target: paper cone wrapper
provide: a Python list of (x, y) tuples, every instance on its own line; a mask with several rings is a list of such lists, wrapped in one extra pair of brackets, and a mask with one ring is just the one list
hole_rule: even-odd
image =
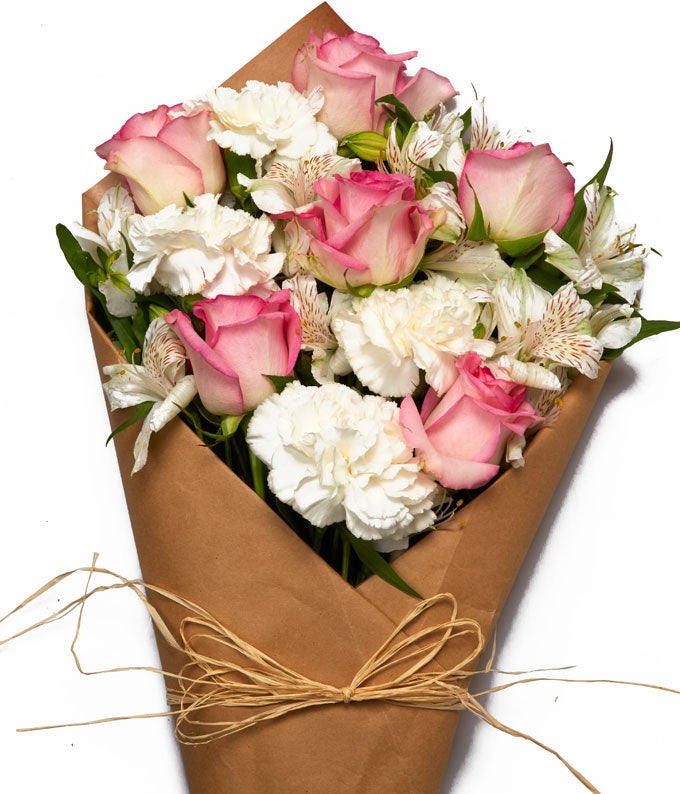
[[(244, 640), (300, 674), (342, 688), (415, 605), (414, 600), (374, 576), (353, 589), (321, 559), (178, 419), (152, 438), (147, 466), (131, 477), (136, 426), (117, 434), (115, 443), (143, 578), (199, 605)], [(459, 713), (373, 702), (328, 704), (295, 712), (205, 745), (181, 747), (190, 794), (303, 794), (398, 792), (405, 794), (435, 794), (440, 791)], [(579, 377), (568, 391), (557, 425), (540, 430), (529, 444), (524, 468), (506, 472), (446, 524), (432, 532), (397, 560), (394, 567), (424, 597), (450, 592), (458, 601), (460, 615), (478, 620), (485, 637), (489, 638), (530, 544), (598, 396), (607, 372), (606, 365), (597, 381)], [(351, 30), (325, 3), (310, 13), (225, 83), (238, 89), (250, 78), (270, 82), (288, 79), (294, 54), (313, 28), (320, 34), (324, 28), (343, 34)], [(88, 306), (91, 334), (99, 367), (120, 362), (120, 356)], [(84, 223), (90, 223), (102, 193), (116, 181), (111, 175), (83, 195)], [(162, 668), (178, 673), (181, 660), (159, 639)], [(176, 627), (184, 614), (179, 606), (156, 602), (168, 624)], [(448, 646), (435, 664), (451, 666), (470, 649)], [(126, 415), (118, 410), (111, 418), (113, 427), (121, 424)]]

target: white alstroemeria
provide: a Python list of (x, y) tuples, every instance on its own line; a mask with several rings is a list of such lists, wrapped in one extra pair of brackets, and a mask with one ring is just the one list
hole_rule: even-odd
[(642, 322), (640, 316), (633, 316), (634, 308), (628, 304), (600, 304), (593, 312), (590, 318), (592, 333), (602, 344), (604, 348), (616, 350), (625, 347), (639, 334)]
[(219, 205), (216, 195), (206, 194), (194, 198), (194, 206), (179, 208), (172, 204), (153, 215), (138, 216), (128, 230), (134, 250), (134, 264), (128, 275), (129, 284), (138, 292), (146, 294), (160, 291), (175, 295), (199, 294), (209, 298), (221, 294), (239, 295), (258, 289), (270, 290), (274, 288), (273, 280), (283, 266), (284, 254), (270, 252), (273, 223), (265, 216), (256, 219), (248, 213)]
[(496, 244), (490, 241), (477, 241), (461, 240), (454, 244), (446, 244), (425, 255), (420, 266), (423, 271), (444, 273), (456, 278), (462, 283), (475, 300), (490, 300), (490, 293), (495, 283), (506, 276), (511, 268), (503, 260)]
[[(422, 120), (412, 125), (401, 146), (397, 142), (396, 124), (392, 125), (387, 139), (386, 152), (386, 158), (390, 172), (404, 174), (411, 177), (415, 181), (421, 173), (419, 165), (428, 166), (432, 158), (440, 151), (444, 140), (443, 135), (432, 129)], [(381, 160), (380, 165), (384, 168)]]
[(633, 303), (642, 286), (645, 259), (649, 253), (649, 248), (641, 244), (635, 242), (635, 226), (623, 228), (617, 223), (615, 215), (614, 194), (607, 188), (600, 192), (595, 184), (591, 190), (585, 190), (586, 209), (593, 214), (594, 220), (591, 231), (586, 225), (585, 241), (579, 250), (580, 255), (588, 261), (592, 261), (599, 270), (605, 283), (611, 284), (627, 302)]
[(353, 535), (373, 542), (380, 551), (390, 551), (407, 547), (409, 536), (433, 526), (435, 517), (432, 507), (439, 490), (436, 482), (424, 473), (403, 438), (399, 422), (399, 409), (396, 403), (374, 396), (363, 396), (348, 387), (334, 383), (312, 388), (293, 381), (279, 394), (272, 395), (257, 407), (248, 426), (247, 443), (256, 456), (269, 466), (268, 485), (279, 500), (292, 507), (315, 526), (323, 527), (344, 521)]
[(485, 307), (471, 299), (461, 284), (444, 276), (434, 275), (424, 281), (396, 290), (377, 288), (366, 298), (353, 297), (347, 294), (334, 293), (331, 306), (331, 326), (341, 349), (359, 380), (374, 393), (384, 396), (399, 397), (411, 394), (420, 382), (420, 371), (424, 372), (425, 381), (441, 395), (449, 388), (456, 376), (455, 360), (465, 352), (475, 351), (483, 358), (491, 357), (495, 351), (495, 342), (476, 335), (481, 327), (488, 328), (490, 321), (483, 322)]
[(102, 385), (112, 409), (126, 408), (148, 402), (154, 403), (146, 416), (134, 446), (134, 466), (131, 473), (136, 473), (145, 465), (151, 433), (159, 431), (188, 405), (197, 393), (194, 376), (185, 374), (186, 353), (182, 342), (162, 317), (153, 320), (146, 332), (142, 353), (142, 363), (138, 365), (124, 362), (104, 367), (103, 372), (111, 378)]
[(442, 104), (428, 122), (428, 126), (442, 137), (442, 145), (440, 149), (433, 157), (430, 166), (433, 170), (445, 170), (455, 174), (456, 178), (460, 177), (466, 156), (464, 144), (462, 138), (464, 127), (464, 121), (457, 112), (449, 111)]
[(563, 402), (563, 398), (571, 382), (566, 368), (555, 366), (551, 371), (559, 383), (559, 387), (554, 389), (527, 388), (526, 398), (532, 405), (537, 414), (543, 417), (543, 421), (535, 429), (553, 425), (559, 416)]
[(523, 134), (510, 130), (502, 132), (496, 123), (490, 120), (486, 113), (485, 98), (474, 102), (471, 106), (470, 150), (487, 150), (508, 149), (523, 138)]
[(453, 187), (447, 182), (438, 182), (433, 185), (420, 202), (433, 219), (437, 219), (437, 223), (429, 238), (447, 242), (454, 242), (458, 240), (466, 229), (466, 224)]
[(333, 154), (324, 154), (290, 162), (278, 161), (273, 163), (262, 178), (251, 179), (239, 173), (237, 181), (247, 189), (258, 208), (267, 213), (274, 214), (293, 212), (313, 202), (317, 197), (312, 187), (318, 180), (336, 174), (347, 176), (352, 172), (362, 169), (360, 159), (349, 159)]
[(553, 231), (549, 230), (546, 234), (543, 241), (546, 255), (546, 261), (563, 273), (573, 282), (578, 292), (583, 294), (593, 289), (601, 288), (603, 281), (601, 273), (592, 260), (583, 260), (576, 251)]
[(307, 271), (310, 239), (309, 234), (302, 230), (297, 220), (294, 218), (286, 222), (281, 222), (277, 224), (272, 235), (272, 246), (275, 252), (283, 255), (284, 259), (282, 267), (282, 271), (286, 276), (291, 277), (298, 273)]
[(216, 141), (221, 148), (229, 149), (240, 155), (249, 155), (258, 161), (275, 152), (279, 158), (299, 159), (317, 154), (336, 154), (338, 141), (330, 133), (325, 125), (314, 118), (323, 105), (323, 95), (320, 89), (314, 89), (307, 97), (300, 93), (288, 82), (280, 82), (275, 85), (251, 80), (239, 91), (221, 86), (195, 100), (185, 103), (184, 112), (188, 114), (207, 108), (213, 113), (208, 138)]
[(601, 287), (603, 282), (613, 286), (628, 303), (633, 303), (642, 286), (645, 259), (649, 252), (648, 248), (635, 242), (635, 227), (623, 228), (616, 222), (613, 192), (607, 186), (601, 190), (596, 182), (587, 186), (584, 192), (586, 211), (582, 238), (576, 251), (551, 231), (545, 237), (547, 261), (574, 281), (579, 291), (584, 292)]
[(560, 389), (559, 378), (549, 370), (554, 364), (574, 368), (591, 379), (597, 377), (603, 347), (601, 342), (592, 335), (588, 320), (593, 308), (587, 301), (580, 298), (573, 284), (567, 283), (553, 295), (539, 287), (520, 269), (512, 269), (508, 275), (496, 284), (494, 295), (499, 340), (498, 351), (500, 355), (493, 363), (493, 367), (518, 383), (539, 388)]
[(290, 290), (290, 302), (300, 318), (301, 330), (301, 349), (312, 352), (312, 373), (318, 383), (334, 382), (334, 378), (331, 364), (334, 352), (338, 345), (330, 327), (328, 296), (318, 292), (316, 279), (308, 274), (299, 273), (290, 279), (284, 280), (281, 288)]
[[(103, 251), (109, 257), (97, 287), (106, 300), (108, 311), (115, 317), (131, 317), (136, 313), (135, 293), (127, 281), (128, 268), (127, 249), (128, 228), (130, 223), (136, 216), (134, 203), (129, 193), (121, 186), (116, 186), (104, 192), (97, 209), (97, 234), (79, 224), (74, 225), (73, 233), (83, 249), (92, 255), (95, 261), (101, 264), (98, 249)], [(111, 257), (116, 252), (120, 252), (116, 258)]]

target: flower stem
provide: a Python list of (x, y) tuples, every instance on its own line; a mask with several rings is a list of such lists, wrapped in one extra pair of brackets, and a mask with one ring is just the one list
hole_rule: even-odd
[(253, 490), (265, 501), (265, 474), (264, 465), (260, 459), (255, 456), (253, 452), (249, 449), (248, 451), (251, 471), (253, 480)]
[(342, 537), (343, 544), (342, 553), (341, 574), (344, 580), (349, 582), (350, 554), (351, 550), (349, 542), (343, 532)]

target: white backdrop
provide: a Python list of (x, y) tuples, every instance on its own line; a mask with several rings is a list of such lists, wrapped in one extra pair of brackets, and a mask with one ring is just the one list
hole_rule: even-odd
[[(138, 569), (113, 448), (104, 445), (109, 426), (83, 313), (82, 292), (58, 251), (53, 226), (80, 219), (80, 193), (103, 176), (102, 163), (92, 151), (134, 113), (189, 98), (222, 81), (311, 8), (314, 0), (251, 4), (120, 0), (111, 6), (70, 0), (55, 4), (42, 1), (17, 5), (0, 55), (4, 102), (2, 191), (4, 299), (0, 321), (7, 350), (0, 393), (3, 455), (0, 575), (0, 614), (59, 572), (88, 563), (94, 550), (106, 566), (134, 577)], [(388, 51), (420, 50), (419, 63), (447, 75), (462, 94), (461, 107), (467, 107), (474, 85), (502, 126), (529, 129), (534, 143), (548, 141), (558, 156), (571, 163), (579, 185), (600, 167), (612, 136), (616, 151), (608, 182), (618, 191), (619, 218), (637, 223), (639, 237), (664, 255), (650, 257), (642, 310), (652, 319), (680, 319), (680, 244), (678, 240), (677, 47), (668, 4), (655, 0), (639, 4), (577, 0), (552, 6), (540, 1), (471, 3), (439, 2), (411, 4), (338, 0), (332, 6), (354, 28), (376, 36)], [(499, 627), (497, 666), (507, 670), (574, 664), (573, 676), (637, 680), (680, 687), (678, 490), (678, 407), (680, 331), (640, 343), (616, 365), (522, 571)], [(42, 792), (187, 794), (168, 719), (137, 721), (19, 735), (15, 727), (164, 709), (162, 683), (143, 674), (85, 678), (75, 671), (68, 651), (73, 622), (53, 625), (0, 650), (0, 772), (7, 794)], [(538, 684), (509, 690), (486, 701), (495, 717), (555, 747), (607, 794), (680, 793), (679, 731), (680, 697), (646, 690), (595, 684)], [(572, 794), (584, 790), (554, 758), (535, 747), (465, 718), (456, 740), (443, 791), (459, 794)], [(82, 652), (88, 667), (156, 663), (148, 618), (133, 604), (118, 600), (99, 612), (101, 624), (88, 623)], [(50, 596), (0, 631), (0, 637), (50, 613), (76, 591), (75, 586)], [(102, 647), (104, 633), (114, 633), (119, 648)]]

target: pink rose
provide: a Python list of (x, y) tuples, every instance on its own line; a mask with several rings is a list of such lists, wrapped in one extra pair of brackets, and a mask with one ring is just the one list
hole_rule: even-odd
[(428, 236), (435, 226), (424, 208), (415, 199), (415, 186), (411, 178), (400, 174), (386, 174), (370, 171), (357, 171), (346, 177), (339, 175), (317, 181), (313, 187), (320, 199), (313, 207), (297, 215), (297, 221), (309, 236), (310, 269), (317, 278), (338, 289), (346, 289), (348, 283), (354, 287), (369, 284), (377, 286), (399, 283), (414, 271), (423, 255)]
[[(467, 155), (459, 182), (459, 201), (466, 223), (470, 226), (475, 215), (475, 195), (479, 203), (488, 237), (501, 245), (505, 241), (516, 241), (538, 236), (530, 247), (535, 246), (549, 229), (559, 232), (567, 221), (574, 204), (574, 179), (565, 166), (552, 152), (548, 144), (534, 146), (529, 143), (518, 143), (509, 149), (489, 150), (472, 150)], [(510, 253), (526, 253), (510, 249)]]
[(209, 111), (203, 111), (193, 116), (172, 118), (169, 112), (182, 109), (179, 105), (172, 108), (162, 105), (154, 110), (131, 117), (112, 138), (95, 149), (96, 153), (106, 161), (105, 168), (121, 175), (124, 179), (140, 212), (145, 215), (152, 214), (170, 204), (185, 206), (184, 193), (190, 199), (205, 193), (221, 193), (226, 183), (226, 173), (221, 151), (215, 142), (206, 140), (209, 127)]
[(477, 488), (485, 484), (498, 473), (507, 442), (511, 435), (523, 436), (527, 429), (539, 423), (541, 419), (525, 397), (526, 387), (504, 380), (497, 379), (487, 367), (482, 366), (480, 356), (470, 351), (457, 360), (457, 377), (450, 389), (440, 398), (432, 388), (427, 392), (420, 415), (410, 394), (403, 399), (400, 410), (400, 422), (405, 441), (415, 448), (426, 469), (445, 487), (454, 489)]
[(292, 83), (298, 91), (305, 93), (318, 86), (322, 87), (325, 99), (318, 119), (326, 124), (333, 135), (340, 140), (349, 133), (372, 130), (382, 132), (387, 116), (374, 102), (382, 96), (393, 94), (407, 107), (415, 118), (419, 119), (440, 103), (446, 101), (458, 93), (446, 78), (426, 69), (420, 69), (414, 77), (405, 76), (405, 61), (417, 56), (416, 51), (394, 55), (387, 54), (373, 37), (354, 32), (344, 36), (326, 31), (321, 39), (312, 31), (309, 43), (301, 47), (295, 57), (292, 73)]
[(301, 334), (299, 317), (289, 302), (289, 291), (281, 289), (266, 299), (251, 295), (223, 296), (196, 302), (193, 307), (193, 315), (205, 323), (205, 340), (196, 332), (189, 316), (176, 309), (164, 317), (184, 342), (194, 375), (199, 396), (207, 409), (218, 416), (239, 416), (252, 410), (276, 390), (268, 375), (287, 376), (293, 371), (300, 349)]

